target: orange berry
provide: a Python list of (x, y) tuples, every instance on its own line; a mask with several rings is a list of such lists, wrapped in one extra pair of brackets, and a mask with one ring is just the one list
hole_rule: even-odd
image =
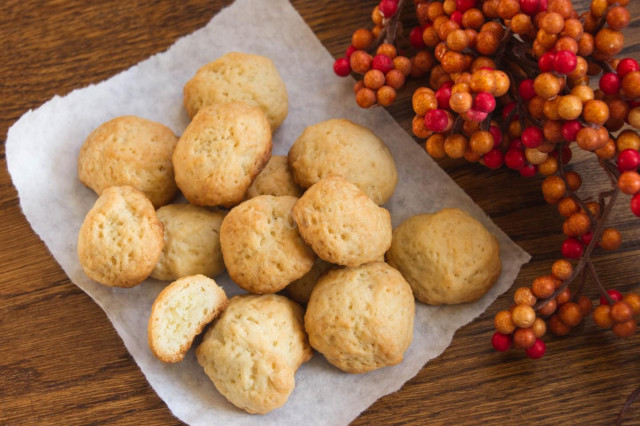
[(604, 328), (610, 328), (613, 323), (611, 316), (611, 305), (599, 305), (593, 310), (592, 317), (594, 321), (599, 327)]
[(552, 265), (552, 272), (553, 276), (559, 280), (563, 281), (569, 278), (573, 272), (573, 268), (570, 262), (565, 259), (560, 259), (555, 261)]
[(640, 295), (636, 293), (629, 293), (623, 297), (623, 300), (630, 305), (633, 311), (633, 314), (636, 315), (640, 314)]
[(558, 200), (564, 195), (566, 191), (566, 187), (564, 181), (558, 176), (548, 176), (542, 183), (542, 192), (544, 196), (550, 199), (554, 199)]
[(458, 134), (453, 134), (446, 137), (444, 143), (444, 149), (449, 157), (455, 159), (463, 157), (468, 146), (468, 142), (467, 138), (462, 135)]
[(551, 315), (555, 312), (557, 307), (557, 303), (555, 299), (551, 299), (546, 302), (545, 305), (538, 309), (538, 313), (543, 316), (547, 316)]
[(623, 193), (627, 194), (632, 195), (640, 191), (640, 174), (635, 171), (625, 171), (619, 176), (618, 181), (618, 186)]
[(558, 314), (552, 316), (549, 320), (549, 328), (554, 335), (558, 336), (562, 336), (566, 335), (570, 332), (571, 328), (559, 319)]
[(613, 333), (619, 337), (624, 338), (629, 338), (635, 334), (637, 327), (637, 322), (632, 319), (622, 323), (615, 323), (612, 328)]
[(591, 226), (591, 222), (587, 214), (583, 212), (578, 212), (573, 214), (568, 218), (567, 218), (563, 224), (563, 233), (570, 237), (574, 237), (582, 235), (586, 233), (590, 230)]
[(363, 81), (365, 86), (370, 89), (376, 90), (383, 86), (385, 82), (385, 78), (384, 74), (380, 71), (376, 69), (371, 69), (365, 73)]
[(374, 39), (373, 34), (368, 30), (364, 28), (360, 28), (355, 31), (352, 36), (352, 45), (357, 49), (366, 49), (370, 46)]
[(621, 237), (620, 232), (613, 228), (607, 228), (603, 230), (599, 243), (602, 248), (606, 250), (615, 250), (619, 248), (621, 244)]
[(527, 305), (530, 306), (534, 306), (537, 300), (536, 296), (532, 292), (531, 288), (527, 287), (521, 287), (516, 290), (514, 297), (514, 302), (517, 304)]
[(561, 321), (570, 327), (573, 327), (577, 325), (582, 321), (583, 315), (582, 311), (580, 307), (577, 303), (573, 302), (566, 302), (559, 307), (558, 312), (558, 316)]
[(556, 296), (556, 300), (559, 306), (568, 302), (569, 302), (570, 298), (570, 291), (568, 287), (563, 290)]
[(536, 339), (535, 333), (531, 329), (527, 328), (519, 328), (515, 330), (513, 337), (513, 342), (515, 347), (523, 349), (526, 349), (530, 347), (535, 343)]
[(425, 148), (429, 155), (434, 158), (443, 158), (447, 155), (445, 151), (444, 146), (445, 139), (444, 135), (436, 133), (430, 136), (426, 141)]
[(558, 211), (563, 217), (568, 217), (577, 212), (580, 211), (580, 207), (574, 199), (570, 197), (564, 197), (559, 201), (558, 206)]
[(581, 310), (583, 316), (587, 316), (588, 315), (592, 312), (593, 306), (592, 300), (585, 296), (580, 296), (578, 299), (577, 303), (579, 306)]
[(623, 300), (618, 300), (620, 301), (615, 302), (611, 308), (610, 314), (613, 321), (617, 323), (622, 323), (627, 321), (633, 318), (633, 309), (628, 303)]
[(545, 321), (540, 318), (536, 318), (533, 325), (530, 328), (533, 332), (536, 337), (539, 338), (543, 337), (546, 332), (546, 325)]
[(531, 326), (535, 320), (536, 316), (534, 309), (530, 305), (518, 304), (513, 310), (512, 315), (512, 319), (514, 324), (518, 327), (523, 328), (527, 328)]
[(549, 276), (545, 276), (547, 275), (535, 278), (532, 284), (532, 291), (535, 296), (540, 299), (546, 299), (550, 297), (554, 293), (555, 289), (555, 284), (553, 279)]
[(497, 331), (503, 334), (511, 334), (515, 329), (515, 325), (512, 319), (512, 315), (510, 311), (503, 310), (497, 313), (494, 318), (494, 326)]
[(390, 86), (384, 85), (377, 90), (376, 95), (377, 101), (380, 105), (385, 106), (390, 106), (396, 98), (396, 90)]
[(364, 108), (368, 108), (373, 106), (376, 102), (376, 93), (372, 90), (368, 88), (361, 88), (356, 94), (356, 102), (360, 107)]
[(476, 153), (481, 155), (485, 154), (493, 149), (494, 145), (494, 139), (492, 135), (489, 131), (479, 130), (472, 134), (469, 140), (469, 145), (472, 151)]

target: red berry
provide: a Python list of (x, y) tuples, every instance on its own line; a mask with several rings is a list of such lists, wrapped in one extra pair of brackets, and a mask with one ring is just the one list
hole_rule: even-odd
[(567, 164), (571, 161), (572, 157), (572, 152), (571, 148), (567, 145), (566, 145), (562, 147), (562, 164), (566, 165)]
[(542, 12), (547, 11), (548, 0), (539, 0), (539, 11)]
[(502, 139), (502, 133), (500, 129), (497, 126), (491, 125), (489, 129), (489, 130), (492, 135), (494, 139), (494, 147), (498, 147), (501, 145)]
[(619, 62), (616, 70), (618, 75), (621, 79), (625, 77), (628, 73), (640, 70), (640, 66), (636, 60), (632, 58), (624, 58)]
[(584, 249), (584, 245), (577, 238), (569, 237), (563, 242), (561, 248), (561, 252), (564, 257), (568, 259), (576, 259), (581, 257), (583, 253)]
[(511, 148), (507, 150), (504, 159), (505, 163), (508, 168), (515, 170), (519, 170), (523, 168), (526, 163), (524, 153), (522, 150)]
[[(512, 102), (507, 104), (503, 107), (502, 114), (502, 118), (506, 120), (509, 115), (514, 108), (516, 107), (516, 102)], [(515, 113), (512, 118), (512, 121), (519, 119), (519, 116)]]
[(465, 113), (468, 120), (476, 122), (480, 122), (484, 121), (487, 117), (488, 113), (474, 109), (472, 108)]
[(590, 244), (593, 238), (593, 233), (590, 231), (581, 235), (580, 238), (584, 245), (586, 246)]
[(497, 169), (503, 165), (504, 161), (504, 156), (501, 150), (497, 149), (498, 148), (493, 148), (492, 150), (485, 154), (482, 158), (485, 165), (486, 166), (491, 169)]
[(410, 44), (416, 49), (421, 49), (425, 47), (425, 44), (423, 40), (423, 28), (419, 26), (413, 28), (410, 32), (409, 36)]
[(546, 346), (544, 342), (540, 339), (536, 339), (536, 341), (533, 346), (532, 346), (525, 350), (527, 356), (533, 359), (538, 359), (544, 356), (544, 355), (546, 351)]
[(397, 1), (391, 0), (382, 0), (379, 5), (379, 10), (382, 15), (386, 18), (390, 18), (391, 17), (396, 13), (397, 9)]
[(561, 133), (563, 137), (566, 141), (571, 142), (575, 141), (577, 134), (582, 127), (581, 123), (577, 120), (564, 121), (561, 129)]
[(467, 10), (475, 7), (476, 5), (477, 0), (456, 0), (456, 10), (461, 12), (462, 13), (463, 13)]
[(522, 12), (528, 15), (532, 15), (536, 14), (539, 10), (540, 5), (540, 1), (538, 0), (520, 0), (520, 8)]
[(555, 53), (551, 52), (546, 52), (539, 58), (538, 63), (539, 68), (541, 72), (550, 72), (554, 70), (554, 65)]
[(435, 92), (435, 96), (438, 102), (438, 108), (445, 109), (449, 109), (449, 103), (452, 93), (450, 84), (446, 85), (444, 84)]
[(526, 178), (530, 178), (535, 176), (537, 172), (537, 166), (529, 163), (527, 164), (521, 168), (519, 170), (520, 175)]
[(638, 193), (633, 196), (631, 200), (631, 210), (633, 214), (639, 217), (640, 217), (640, 193)]
[(496, 350), (504, 352), (511, 348), (513, 341), (512, 335), (508, 334), (504, 334), (497, 332), (495, 332), (491, 339), (492, 345)]
[(523, 100), (528, 101), (535, 97), (536, 93), (534, 89), (534, 79), (527, 79), (522, 81), (518, 87), (518, 91), (520, 95)]
[[(617, 290), (613, 289), (608, 289), (607, 292), (613, 301), (616, 302), (622, 300), (623, 296), (622, 293)], [(609, 305), (609, 303), (607, 299), (603, 296), (601, 296), (600, 299), (600, 304), (603, 305)]]
[(508, 148), (511, 149), (513, 148), (514, 149), (522, 150), (522, 152), (525, 148), (523, 144), (522, 143), (520, 138), (515, 138), (510, 141), (509, 144)]
[(351, 73), (351, 69), (349, 61), (347, 58), (343, 57), (344, 58), (340, 58), (336, 59), (333, 65), (333, 69), (335, 74), (341, 77), (345, 77), (349, 75)]
[(570, 73), (576, 69), (577, 63), (577, 59), (576, 55), (572, 52), (567, 50), (563, 50), (555, 53), (553, 64), (554, 69), (559, 73), (564, 74)]
[(541, 145), (543, 141), (543, 134), (542, 130), (538, 127), (534, 126), (529, 126), (523, 130), (521, 136), (521, 140), (525, 147), (530, 148), (535, 148)]
[(345, 57), (348, 59), (351, 57), (352, 53), (359, 49), (356, 48), (352, 45), (350, 45), (348, 49), (347, 49), (345, 53)]
[(371, 67), (380, 71), (384, 74), (390, 71), (393, 67), (393, 63), (392, 59), (387, 56), (383, 54), (378, 54), (373, 57), (371, 64)]
[(449, 117), (445, 110), (441, 109), (434, 109), (427, 112), (424, 118), (425, 125), (428, 129), (434, 132), (441, 132), (446, 129), (448, 125)]
[(458, 10), (456, 10), (451, 14), (450, 19), (451, 20), (455, 22), (460, 26), (462, 26), (462, 12)]
[(602, 75), (599, 81), (599, 87), (604, 93), (608, 95), (612, 95), (616, 94), (620, 90), (621, 84), (621, 78), (616, 73), (610, 72)]
[(622, 171), (627, 171), (636, 170), (640, 165), (640, 152), (634, 149), (628, 148), (620, 152), (618, 156), (618, 162), (617, 160), (618, 168)]
[(481, 92), (476, 95), (473, 104), (473, 108), (479, 111), (488, 113), (493, 111), (496, 106), (496, 102), (494, 97), (491, 93), (485, 92)]

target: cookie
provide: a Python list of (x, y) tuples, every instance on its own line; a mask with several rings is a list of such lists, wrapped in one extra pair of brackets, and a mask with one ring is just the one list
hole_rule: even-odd
[(108, 187), (113, 186), (130, 185), (144, 192), (156, 208), (168, 203), (174, 196), (177, 190), (171, 157), (178, 140), (177, 136), (167, 126), (135, 116), (120, 116), (104, 123), (90, 133), (80, 150), (78, 158), (78, 175), (81, 182), (92, 189), (99, 195)]
[(298, 199), (290, 196), (273, 197), (267, 194), (248, 200), (233, 208), (224, 219), (220, 232), (221, 247), (225, 265), (232, 280), (245, 290), (254, 293), (274, 293), (284, 288), (290, 283), (306, 274), (312, 268), (316, 255), (303, 241), (293, 220), (291, 210)]
[(247, 199), (253, 198), (260, 195), (268, 195), (279, 196), (288, 195), (298, 197), (302, 195), (304, 190), (295, 182), (288, 166), (288, 161), (286, 156), (272, 156), (266, 166), (256, 178), (248, 190), (246, 196)]
[(345, 119), (331, 119), (307, 127), (290, 148), (288, 159), (295, 181), (305, 189), (331, 174), (338, 174), (343, 176), (361, 189), (378, 205), (385, 203), (394, 192), (398, 178), (394, 159), (383, 141), (370, 130)]
[(221, 103), (239, 101), (259, 107), (263, 110), (268, 118), (271, 128), (274, 132), (281, 124), (287, 115), (288, 111), (288, 97), (285, 85), (272, 60), (264, 56), (235, 52), (231, 52), (200, 68), (192, 79), (188, 81), (184, 87), (184, 105), (190, 117), (194, 117), (202, 107)]
[(163, 244), (163, 226), (157, 216), (152, 204), (142, 192), (130, 186), (113, 186), (105, 189), (86, 216), (79, 232), (77, 247), (79, 260), (87, 276), (103, 285), (115, 287), (133, 287), (146, 279), (151, 273), (162, 252)]
[(153, 304), (148, 324), (148, 344), (154, 355), (163, 362), (172, 363), (181, 361), (191, 346), (194, 338), (227, 307), (228, 301), (223, 289), (217, 285), (215, 281), (203, 275), (194, 275), (181, 278), (164, 288), (157, 297)]
[(387, 254), (387, 262), (399, 270), (412, 287), (416, 299), (430, 305), (453, 304), (475, 301), (484, 295), (493, 285), (501, 273), (500, 251), (497, 239), (479, 222), (467, 213), (455, 208), (447, 208), (432, 214), (415, 215), (406, 220), (394, 230), (392, 245)]
[(231, 207), (242, 201), (248, 188), (270, 159), (272, 144), (270, 127), (267, 118), (260, 108), (237, 102), (211, 106), (200, 109), (180, 138), (172, 157), (177, 185), (191, 203), (203, 206), (220, 206)]
[(333, 175), (322, 179), (307, 190), (293, 208), (293, 216), (301, 235), (319, 257), (330, 263), (354, 267), (380, 258), (388, 249), (391, 243), (392, 229), (389, 211), (376, 205), (362, 190), (341, 176)]
[(225, 214), (222, 210), (206, 208), (189, 204), (171, 204), (162, 207), (156, 211), (158, 217), (164, 226), (164, 247), (161, 255), (151, 275), (154, 278), (161, 280), (175, 280), (182, 277), (199, 274), (212, 277), (224, 272), (225, 268), (220, 247), (219, 231)]
[(335, 265), (327, 262), (318, 257), (315, 261), (311, 270), (302, 277), (289, 284), (286, 288), (286, 293), (290, 298), (299, 303), (305, 305), (308, 303), (311, 293), (319, 277), (325, 272)]
[(373, 262), (354, 268), (345, 268), (330, 270), (319, 279), (311, 294), (304, 319), (311, 346), (324, 355), (329, 362), (341, 370), (351, 373), (363, 373), (400, 363), (412, 340), (415, 309), (415, 303), (411, 288), (399, 272), (383, 262)]
[(282, 296), (271, 295), (242, 295), (231, 298), (228, 307), (217, 321), (206, 333), (196, 352), (198, 361), (221, 394), (238, 407), (252, 414), (265, 414), (283, 405), (295, 387), (294, 375), (299, 366), (310, 359), (312, 355), (304, 329), (302, 308), (294, 302)]

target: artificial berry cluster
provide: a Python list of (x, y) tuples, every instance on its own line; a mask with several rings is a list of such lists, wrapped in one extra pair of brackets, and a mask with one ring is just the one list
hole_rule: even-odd
[[(544, 199), (565, 219), (561, 230), (566, 237), (560, 248), (561, 258), (554, 263), (550, 274), (536, 278), (530, 287), (517, 289), (512, 309), (497, 313), (492, 345), (500, 351), (513, 347), (524, 349), (530, 358), (541, 358), (546, 350), (542, 338), (548, 328), (554, 335), (565, 335), (590, 314), (598, 326), (611, 329), (618, 337), (630, 337), (637, 329), (636, 317), (640, 312), (640, 295), (633, 293), (625, 295), (603, 288), (590, 258), (595, 249), (616, 250), (621, 244), (621, 233), (605, 224), (619, 192), (631, 196), (630, 209), (640, 217), (640, 137), (635, 129), (640, 129), (640, 65), (632, 58), (616, 58), (625, 45), (622, 30), (630, 24), (629, 0), (591, 0), (590, 9), (579, 16), (570, 0), (413, 0), (418, 25), (410, 29), (407, 46), (401, 46), (399, 17), (405, 0), (382, 0), (372, 11), (373, 28), (356, 30), (344, 57), (334, 63), (335, 74), (363, 76), (354, 86), (356, 101), (362, 108), (390, 105), (408, 77), (426, 81), (412, 93), (413, 133), (425, 143), (425, 149), (433, 158), (462, 158), (495, 169), (505, 166), (525, 177), (544, 176), (541, 186)], [(570, 165), (574, 148), (592, 153), (612, 182), (612, 190), (599, 194), (596, 201), (578, 196), (583, 178)], [(603, 296), (594, 310), (592, 301), (581, 294), (588, 274)]]

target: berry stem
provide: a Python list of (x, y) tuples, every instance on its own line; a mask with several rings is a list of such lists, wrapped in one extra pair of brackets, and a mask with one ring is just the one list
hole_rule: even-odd
[(615, 425), (618, 426), (622, 425), (622, 420), (625, 413), (629, 408), (632, 403), (640, 396), (640, 386), (634, 390), (629, 396), (626, 401), (618, 415), (616, 419)]
[(602, 284), (591, 260), (589, 259), (587, 263), (588, 268), (590, 273), (596, 284), (600, 292), (607, 300), (611, 307), (615, 302), (611, 297)]
[(400, 17), (405, 4), (405, 0), (400, 0), (398, 3), (396, 12), (386, 24), (385, 22), (385, 29), (383, 34), (385, 34), (383, 42), (393, 44), (395, 40), (396, 36), (398, 32), (398, 26), (400, 22)]

